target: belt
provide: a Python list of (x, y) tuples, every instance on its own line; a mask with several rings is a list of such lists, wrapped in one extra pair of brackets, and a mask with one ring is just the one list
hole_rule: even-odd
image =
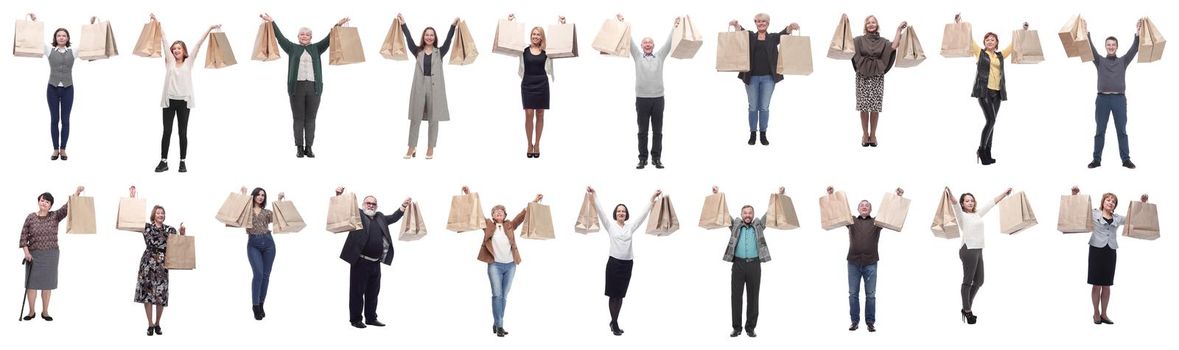
[(364, 255), (360, 255), (359, 257), (366, 260), (374, 262), (380, 262), (380, 259), (369, 257)]
[(1097, 94), (1102, 95), (1124, 95), (1124, 92), (1100, 92)]
[(734, 262), (742, 262), (749, 263), (756, 262), (760, 262), (760, 258), (734, 258)]

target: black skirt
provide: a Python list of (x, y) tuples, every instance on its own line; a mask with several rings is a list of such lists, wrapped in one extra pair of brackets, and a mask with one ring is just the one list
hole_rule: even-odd
[(1107, 245), (1106, 247), (1100, 248), (1089, 246), (1088, 265), (1088, 284), (1099, 286), (1112, 286), (1115, 274), (1117, 255), (1116, 250), (1111, 248)]
[(625, 297), (630, 283), (633, 267), (633, 260), (622, 260), (610, 257), (606, 265), (605, 276), (605, 295), (611, 297), (616, 297), (621, 298)]
[(525, 75), (522, 80), (521, 87), (522, 100), (524, 109), (549, 109), (549, 87), (547, 75)]

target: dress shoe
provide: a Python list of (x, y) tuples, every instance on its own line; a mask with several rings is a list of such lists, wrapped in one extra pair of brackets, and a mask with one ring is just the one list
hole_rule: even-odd
[(1101, 317), (1101, 318), (1100, 322), (1103, 324), (1113, 325), (1114, 323), (1114, 322), (1105, 317)]
[(162, 331), (160, 326), (159, 325), (155, 325), (157, 326), (152, 327), (156, 335), (162, 335)]
[(1093, 316), (1093, 321), (1095, 325), (1099, 325), (1102, 324), (1102, 321), (1100, 317), (1095, 316), (1094, 318)]
[(733, 329), (730, 335), (730, 337), (737, 337), (741, 334), (741, 330), (739, 329)]
[(868, 331), (871, 332), (875, 332), (876, 330), (873, 323), (868, 323), (867, 326)]
[(760, 134), (760, 141), (761, 145), (769, 145), (769, 142), (767, 138), (767, 134), (766, 131), (761, 131)]
[(619, 336), (623, 334), (623, 331), (621, 330), (616, 322), (610, 322), (609, 325), (611, 331), (615, 336)]
[(753, 337), (757, 337), (757, 335), (753, 329), (746, 329), (746, 335), (752, 338)]
[[(1136, 167), (1136, 165), (1132, 162), (1130, 160), (1126, 160), (1122, 162), (1122, 166), (1131, 169), (1135, 169)], [(62, 158), (65, 159), (65, 157), (63, 154)]]
[[(51, 321), (55, 320), (51, 316), (44, 314), (46, 313), (41, 313), (41, 318), (45, 320), (46, 321)], [(1113, 322), (1109, 323), (1112, 324), (1112, 323)]]
[(35, 319), (35, 314), (30, 314), (23, 317), (22, 318), (23, 322), (24, 321), (32, 320), (34, 317)]
[(154, 326), (150, 326), (148, 327), (147, 328), (146, 335), (149, 336), (153, 336), (154, 334)]
[(748, 145), (755, 145), (757, 141), (757, 134), (755, 131), (751, 131), (749, 137), (748, 141)]
[(178, 171), (178, 172), (182, 173), (186, 173), (187, 172), (187, 168), (184, 160), (181, 160), (179, 164)]
[(505, 328), (499, 327), (498, 328), (498, 332), (502, 333), (503, 335), (507, 335), (510, 333), (504, 329)]
[(161, 160), (158, 164), (154, 171), (157, 173), (163, 172), (169, 170), (169, 168), (166, 162), (166, 161)]
[(499, 337), (503, 337), (507, 334), (501, 329), (503, 328), (496, 328), (495, 333), (496, 336)]
[(656, 169), (664, 169), (664, 167), (660, 160), (658, 159), (656, 159), (652, 162)]
[(299, 158), (303, 158), (305, 155), (305, 150), (303, 146), (297, 146), (297, 152), (296, 157)]
[(1086, 166), (1090, 169), (1096, 168), (1101, 166), (1101, 162), (1097, 160), (1093, 160)]
[(260, 303), (258, 306), (260, 316), (264, 318), (266, 317), (266, 314), (264, 308), (264, 303)]
[(313, 153), (310, 145), (307, 145), (305, 149), (305, 156), (309, 158), (315, 158), (315, 154)]
[(364, 322), (366, 323), (364, 324), (379, 327), (383, 327), (387, 325), (383, 323), (378, 320), (374, 319), (375, 320), (368, 320)]
[(858, 328), (858, 323), (852, 323), (850, 327), (847, 329), (850, 331), (856, 331)]
[(353, 321), (355, 322), (351, 322), (351, 324), (353, 327), (361, 329), (366, 328), (366, 325), (363, 323), (359, 321)]
[(638, 169), (643, 169), (646, 167), (647, 163), (645, 160), (640, 160), (636, 166), (635, 168)]

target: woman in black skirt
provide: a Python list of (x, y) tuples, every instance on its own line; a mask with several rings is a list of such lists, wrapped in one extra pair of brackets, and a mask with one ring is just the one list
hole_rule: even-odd
[[(1113, 283), (1116, 266), (1117, 255), (1116, 251), (1118, 247), (1116, 239), (1118, 227), (1126, 223), (1125, 217), (1114, 213), (1118, 203), (1118, 197), (1111, 193), (1104, 193), (1100, 202), (1100, 206), (1092, 211), (1093, 229), (1089, 243), (1088, 266), (1088, 284), (1092, 285), (1091, 295), (1093, 308), (1093, 324), (1114, 324), (1107, 315), (1111, 287)], [(1140, 201), (1144, 202), (1148, 201), (1148, 195), (1143, 194)], [(1072, 192), (1074, 196), (1079, 193), (1079, 188), (1073, 187)]]
[(612, 211), (607, 211), (598, 198), (595, 191), (592, 187), (587, 187), (587, 194), (592, 196), (602, 227), (608, 232), (610, 239), (610, 252), (605, 271), (605, 295), (609, 297), (609, 309), (611, 317), (610, 328), (614, 335), (619, 336), (624, 332), (618, 325), (619, 314), (630, 283), (633, 267), (633, 251), (632, 247), (633, 235), (643, 224), (661, 191), (657, 190), (652, 196), (648, 205), (643, 207), (634, 221), (629, 221), (631, 217), (628, 208), (623, 204), (616, 205)]
[[(526, 157), (531, 158), (540, 158), (539, 145), (543, 129), (545, 110), (549, 109), (549, 79), (553, 77), (552, 62), (545, 52), (546, 42), (544, 29), (540, 26), (532, 28), (530, 35), (530, 46), (525, 48), (521, 54), (518, 73), (522, 79), (521, 90), (525, 119), (525, 124), (528, 146)], [(565, 18), (560, 16), (560, 22), (564, 24)]]

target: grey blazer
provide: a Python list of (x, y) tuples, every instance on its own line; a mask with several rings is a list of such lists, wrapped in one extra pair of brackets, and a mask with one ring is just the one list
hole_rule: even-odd
[[(761, 262), (767, 262), (771, 260), (766, 241), (764, 235), (766, 214), (764, 214), (759, 218), (754, 218), (752, 224), (757, 240), (758, 257)], [(745, 224), (740, 217), (733, 217), (730, 228), (731, 232), (731, 236), (723, 260), (731, 262), (734, 260), (736, 245), (737, 245), (740, 232), (739, 228)]]

